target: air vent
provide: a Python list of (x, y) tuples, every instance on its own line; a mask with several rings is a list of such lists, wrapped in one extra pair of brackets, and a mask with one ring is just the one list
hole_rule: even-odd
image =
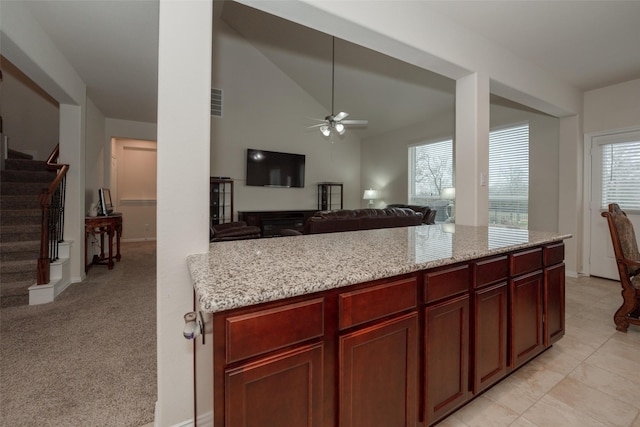
[(211, 115), (217, 117), (222, 117), (222, 89), (211, 88)]

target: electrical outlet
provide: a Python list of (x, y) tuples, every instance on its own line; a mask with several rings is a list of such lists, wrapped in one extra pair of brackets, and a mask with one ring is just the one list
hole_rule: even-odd
[(145, 224), (145, 231), (149, 231), (149, 224)]

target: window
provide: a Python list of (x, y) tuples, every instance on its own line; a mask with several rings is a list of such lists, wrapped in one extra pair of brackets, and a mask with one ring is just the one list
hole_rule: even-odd
[(447, 140), (432, 142), (422, 144), (409, 147), (409, 168), (410, 172), (409, 181), (409, 201), (412, 204), (427, 205), (433, 206), (433, 201), (440, 200), (440, 195), (443, 189), (449, 187), (453, 187), (453, 142), (451, 138)]
[(640, 141), (632, 141), (628, 142), (611, 143), (601, 145), (602, 153), (602, 190), (601, 209), (607, 210), (609, 203), (616, 203), (620, 205), (621, 209), (629, 211), (640, 211)]
[(528, 229), (529, 156), (529, 123), (491, 131), (489, 137), (489, 225)]

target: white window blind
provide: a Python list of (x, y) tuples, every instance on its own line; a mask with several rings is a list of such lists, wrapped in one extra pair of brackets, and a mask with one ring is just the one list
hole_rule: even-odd
[(625, 142), (605, 144), (601, 146), (602, 152), (602, 192), (601, 209), (607, 209), (610, 203), (618, 203), (623, 210), (633, 210), (640, 211), (640, 141), (633, 141), (629, 142)]
[(528, 228), (529, 161), (529, 123), (501, 129), (490, 132), (489, 141), (489, 225), (523, 228)]
[(416, 204), (427, 204), (430, 200), (439, 200), (442, 189), (453, 186), (453, 141), (451, 139), (442, 141), (432, 142), (409, 147), (409, 166), (410, 170), (409, 195), (410, 202)]

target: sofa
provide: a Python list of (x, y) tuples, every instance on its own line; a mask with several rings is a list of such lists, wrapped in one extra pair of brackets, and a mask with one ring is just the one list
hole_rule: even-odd
[[(317, 212), (312, 216), (308, 218), (304, 225), (303, 234), (313, 234), (360, 230), (386, 228), (409, 226), (415, 226), (423, 223), (423, 213), (407, 208), (398, 208), (392, 207), (383, 209), (366, 209), (344, 210), (322, 211)], [(285, 233), (282, 235), (291, 235), (295, 233)]]
[(247, 225), (245, 221), (236, 221), (234, 222), (211, 225), (210, 230), (210, 242), (226, 241), (259, 238), (261, 234), (261, 231), (259, 227)]
[(417, 212), (421, 212), (423, 215), (423, 223), (431, 225), (436, 223), (435, 222), (437, 211), (428, 206), (419, 205), (399, 204), (391, 204), (386, 206), (389, 208), (393, 207), (402, 208), (408, 208), (413, 210)]

